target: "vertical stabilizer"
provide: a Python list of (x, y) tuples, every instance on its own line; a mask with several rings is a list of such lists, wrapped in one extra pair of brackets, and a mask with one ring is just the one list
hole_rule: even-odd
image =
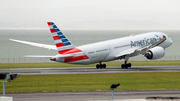
[(56, 25), (52, 22), (47, 22), (48, 25), (50, 29), (50, 31), (52, 35), (56, 46), (58, 50), (58, 53), (64, 55), (65, 54), (69, 54), (73, 53), (82, 52), (82, 51), (76, 48), (74, 48), (76, 47), (72, 45), (70, 41), (66, 38)]

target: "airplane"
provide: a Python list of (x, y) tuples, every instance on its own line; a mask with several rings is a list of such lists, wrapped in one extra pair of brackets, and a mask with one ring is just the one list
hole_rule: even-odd
[(150, 32), (136, 35), (132, 35), (125, 37), (94, 43), (80, 46), (76, 47), (72, 44), (53, 22), (47, 22), (48, 25), (53, 38), (55, 43), (55, 45), (50, 45), (44, 44), (25, 41), (13, 39), (9, 39), (9, 40), (34, 46), (39, 47), (46, 48), (50, 50), (57, 50), (58, 54), (54, 56), (42, 56), (30, 55), (25, 57), (43, 57), (50, 58), (50, 60), (63, 63), (74, 64), (82, 64), (84, 65), (98, 63), (95, 68), (99, 69), (106, 68), (106, 64), (102, 64), (102, 62), (112, 61), (114, 60), (123, 59), (126, 61), (121, 66), (122, 69), (127, 69), (131, 67), (131, 63), (127, 63), (130, 57), (133, 57), (141, 54), (145, 56), (147, 59), (152, 60), (162, 58), (165, 54), (165, 49), (173, 44), (172, 43), (171, 37), (170, 39), (167, 34), (160, 32)]

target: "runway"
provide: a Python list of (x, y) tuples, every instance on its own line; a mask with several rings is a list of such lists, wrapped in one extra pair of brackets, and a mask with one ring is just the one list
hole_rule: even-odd
[(22, 68), (16, 69), (0, 69), (0, 73), (20, 73), (22, 75), (37, 75), (54, 74), (87, 74), (104, 73), (135, 73), (152, 72), (180, 72), (180, 66), (134, 66), (128, 69), (122, 69), (119, 67), (108, 67), (105, 69), (97, 69), (94, 67), (72, 67), (56, 68), (28, 68), (20, 69)]
[[(6, 94), (6, 96), (10, 96), (13, 97), (13, 101), (98, 101), (107, 101), (111, 100), (111, 91), (96, 91), (92, 92), (63, 92), (39, 93), (20, 93), (10, 94)], [(134, 99), (145, 99), (147, 97), (180, 97), (180, 91), (178, 90), (174, 90), (166, 91), (168, 90), (165, 90), (161, 91), (114, 91), (114, 100), (123, 101), (125, 100), (122, 99), (131, 99), (126, 101), (140, 101)], [(167, 101), (167, 99), (165, 100)], [(135, 100), (132, 100), (133, 99)]]
[[(55, 74), (85, 74), (104, 73), (137, 73), (156, 72), (180, 72), (180, 66), (134, 66), (128, 69), (122, 69), (119, 67), (108, 67), (105, 69), (97, 69), (94, 67), (74, 67), (54, 68), (35, 68), (17, 69), (0, 69), (0, 73), (21, 73), (21, 75), (36, 75)], [(6, 94), (6, 96), (10, 96), (13, 97), (13, 101), (110, 101), (111, 99), (111, 91), (95, 91), (91, 92), (57, 92), (37, 93), (12, 93)], [(144, 99), (147, 97), (180, 97), (180, 90), (160, 90), (156, 91), (115, 91), (114, 94), (114, 98), (115, 100), (124, 101), (123, 99), (131, 99), (127, 101), (133, 101), (132, 99)], [(140, 101), (142, 100), (137, 100)]]

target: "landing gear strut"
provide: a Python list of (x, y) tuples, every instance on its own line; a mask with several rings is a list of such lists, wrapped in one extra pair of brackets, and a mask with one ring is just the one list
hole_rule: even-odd
[(97, 70), (98, 69), (101, 69), (106, 68), (106, 64), (102, 64), (100, 63), (96, 65)]

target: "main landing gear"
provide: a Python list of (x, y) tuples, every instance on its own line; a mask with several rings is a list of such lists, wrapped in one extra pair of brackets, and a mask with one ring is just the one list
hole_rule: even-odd
[(102, 64), (100, 63), (96, 65), (96, 68), (99, 69), (103, 69), (104, 68), (105, 69), (106, 68), (106, 64)]
[(121, 66), (122, 69), (127, 69), (131, 67), (131, 63), (128, 63), (128, 65), (126, 60), (124, 65), (123, 63)]
[(128, 59), (129, 61), (129, 56), (131, 55), (126, 55), (124, 56), (125, 64), (122, 64), (121, 67), (123, 69), (127, 69), (131, 67), (131, 63), (129, 63), (127, 64)]

